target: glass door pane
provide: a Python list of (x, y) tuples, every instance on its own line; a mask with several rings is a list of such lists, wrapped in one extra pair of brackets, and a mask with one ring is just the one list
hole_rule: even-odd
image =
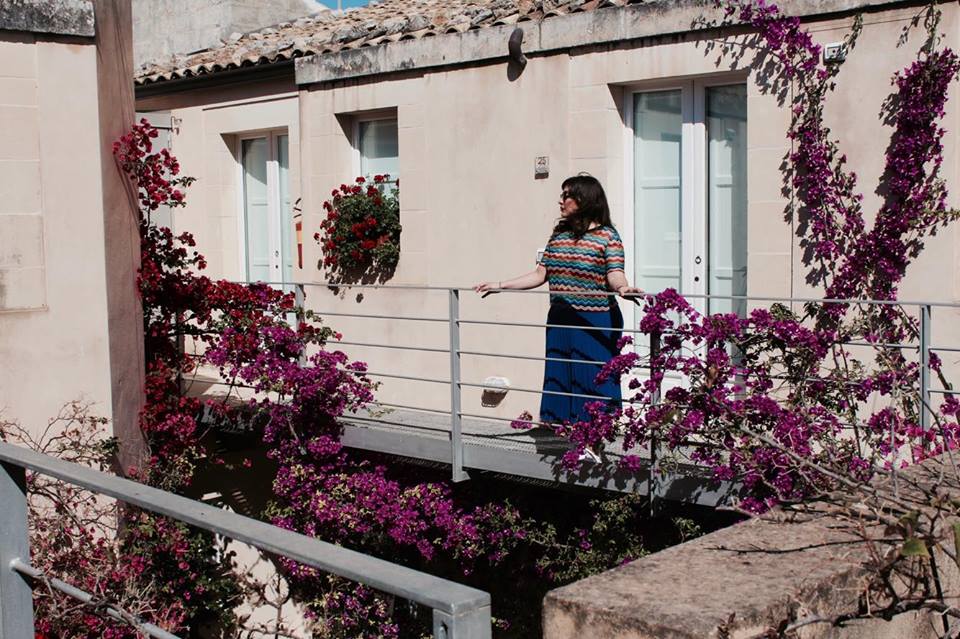
[(293, 242), (293, 223), (289, 184), (289, 135), (278, 135), (276, 138), (277, 148), (276, 152), (278, 165), (278, 189), (280, 220), (279, 219), (281, 246), (282, 281), (285, 283), (293, 281), (293, 256), (295, 249)]
[[(747, 205), (746, 170), (747, 102), (745, 85), (708, 87), (706, 91), (706, 109), (708, 144), (707, 172), (708, 226), (708, 293), (715, 295), (743, 296), (747, 294)], [(711, 300), (709, 310), (713, 313), (745, 313), (746, 301)]]
[(681, 163), (682, 125), (682, 92), (678, 89), (634, 94), (633, 126), (634, 130), (635, 274), (636, 285), (646, 291), (658, 292), (670, 287), (681, 291), (682, 205), (682, 167)]
[(245, 237), (247, 276), (248, 281), (271, 281), (271, 269), (270, 213), (267, 173), (268, 149), (266, 137), (241, 140), (241, 161), (243, 173), (243, 202), (246, 238)]
[(396, 120), (360, 121), (358, 146), (360, 153), (361, 167), (361, 175), (367, 177), (379, 174), (389, 174), (391, 181), (396, 181), (399, 177), (398, 124)]

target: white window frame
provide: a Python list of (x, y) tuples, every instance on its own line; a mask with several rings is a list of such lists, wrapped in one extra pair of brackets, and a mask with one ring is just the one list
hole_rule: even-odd
[[(234, 158), (236, 169), (236, 204), (238, 228), (240, 280), (247, 282), (251, 282), (248, 270), (248, 245), (245, 200), (243, 153), (243, 141), (266, 138), (268, 147), (267, 166), (267, 191), (269, 216), (283, 224), (280, 199), (279, 176), (279, 159), (277, 155), (278, 136), (287, 136), (289, 150), (289, 133), (287, 128), (271, 128), (235, 134)], [(276, 237), (270, 239), (271, 249), (274, 253), (271, 259), (271, 272), (280, 272), (275, 280), (271, 277), (271, 283), (290, 283), (284, 281), (283, 263), (285, 255), (291, 251), (291, 247), (283, 247), (282, 236), (282, 229), (270, 227), (270, 234), (277, 233)], [(292, 161), (288, 156), (288, 164)], [(279, 249), (279, 257), (275, 254)]]
[[(635, 220), (634, 175), (634, 94), (668, 90), (681, 90), (681, 153), (681, 229), (692, 228), (690, 241), (681, 241), (681, 285), (687, 294), (704, 294), (707, 289), (707, 270), (709, 262), (707, 180), (707, 152), (706, 89), (714, 87), (747, 84), (747, 72), (730, 72), (627, 84), (623, 86), (622, 101), (624, 118), (623, 141), (623, 187), (624, 217), (622, 227), (625, 249), (625, 268), (631, 279), (635, 274), (635, 262), (636, 248), (634, 244)], [(637, 326), (637, 307), (629, 304), (626, 321), (629, 327)], [(695, 298), (689, 302), (702, 313), (707, 307), (705, 298)], [(702, 259), (696, 264), (697, 255)]]
[[(399, 139), (399, 121), (396, 111), (389, 112), (380, 112), (354, 116), (352, 126), (352, 168), (353, 166), (352, 178), (361, 176), (362, 164), (362, 155), (360, 147), (360, 133), (361, 123), (365, 123), (377, 121), (392, 121), (398, 123), (398, 163), (400, 158)], [(391, 175), (391, 182), (396, 180), (400, 176), (396, 175)], [(371, 177), (363, 175), (366, 178)]]

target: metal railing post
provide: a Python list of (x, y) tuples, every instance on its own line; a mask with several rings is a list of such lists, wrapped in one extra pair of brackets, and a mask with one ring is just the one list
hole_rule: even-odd
[[(659, 471), (659, 452), (660, 446), (655, 434), (650, 438), (650, 454), (651, 458), (648, 483), (649, 506), (651, 515), (656, 514), (657, 506), (661, 488), (658, 475)], [(654, 376), (656, 372), (653, 362), (659, 355), (661, 347), (661, 335), (657, 332), (651, 332), (650, 337), (650, 376)], [(656, 406), (660, 403), (661, 385), (658, 381), (651, 394), (649, 406)]]
[[(294, 288), (295, 298), (295, 303), (297, 311), (296, 321), (300, 320), (302, 315), (305, 311), (305, 286), (301, 283), (297, 283)], [(306, 366), (308, 362), (308, 354), (305, 347), (299, 355), (298, 362), (301, 367)], [(294, 325), (294, 329), (296, 330), (298, 326)]]
[(470, 477), (463, 469), (462, 412), (461, 397), (460, 350), (459, 299), (459, 291), (455, 289), (449, 289), (449, 338), (450, 374), (450, 393), (451, 445), (452, 481), (457, 482), (466, 480)]
[(930, 354), (929, 349), (931, 337), (931, 305), (920, 305), (919, 341), (919, 357), (920, 361), (919, 382), (920, 386), (919, 391), (919, 414), (921, 427), (924, 431), (929, 430), (931, 421), (930, 406)]
[(433, 614), (433, 639), (490, 639), (492, 635), (491, 610), (489, 606), (477, 608), (459, 614), (452, 614), (434, 609)]
[(26, 474), (24, 468), (10, 464), (0, 462), (0, 504), (3, 508), (3, 515), (0, 519), (0, 639), (33, 639), (34, 633), (31, 585), (13, 567), (17, 561), (28, 562), (30, 558), (26, 492)]

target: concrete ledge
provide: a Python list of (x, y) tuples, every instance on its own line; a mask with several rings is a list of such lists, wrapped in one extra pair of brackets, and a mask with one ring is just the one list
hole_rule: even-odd
[[(707, 0), (649, 0), (640, 4), (600, 9), (532, 22), (490, 27), (476, 30), (381, 44), (376, 46), (310, 56), (296, 60), (296, 83), (302, 85), (413, 70), (465, 64), (507, 58), (507, 40), (517, 26), (524, 31), (523, 50), (526, 55), (546, 53), (657, 36), (691, 32), (704, 29), (702, 22), (719, 19), (723, 14)], [(803, 17), (834, 14), (891, 5), (915, 4), (897, 0), (794, 0), (779, 3), (787, 14)]]
[(89, 37), (95, 36), (93, 4), (91, 0), (4, 0), (0, 5), (0, 30), (20, 31)]
[[(787, 620), (818, 614), (828, 617), (857, 608), (868, 554), (850, 522), (827, 516), (794, 523), (781, 514), (767, 519), (753, 519), (654, 554), (624, 566), (549, 592), (544, 603), (544, 639), (596, 639), (612, 637), (619, 639), (736, 639), (752, 637)], [(841, 639), (879, 639), (939, 637), (936, 615), (906, 613), (889, 620), (855, 621), (841, 630), (824, 623), (805, 627), (801, 635), (806, 639), (822, 638)], [(956, 577), (952, 561), (944, 557), (939, 566), (950, 570), (944, 592), (956, 595)], [(933, 459), (914, 472), (935, 474), (941, 465)]]

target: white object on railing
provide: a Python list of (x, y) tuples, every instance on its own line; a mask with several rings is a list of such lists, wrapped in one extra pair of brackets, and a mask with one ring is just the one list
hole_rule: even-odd
[(484, 407), (497, 407), (507, 394), (510, 388), (510, 379), (500, 376), (489, 376), (483, 380), (483, 390), (480, 404)]

